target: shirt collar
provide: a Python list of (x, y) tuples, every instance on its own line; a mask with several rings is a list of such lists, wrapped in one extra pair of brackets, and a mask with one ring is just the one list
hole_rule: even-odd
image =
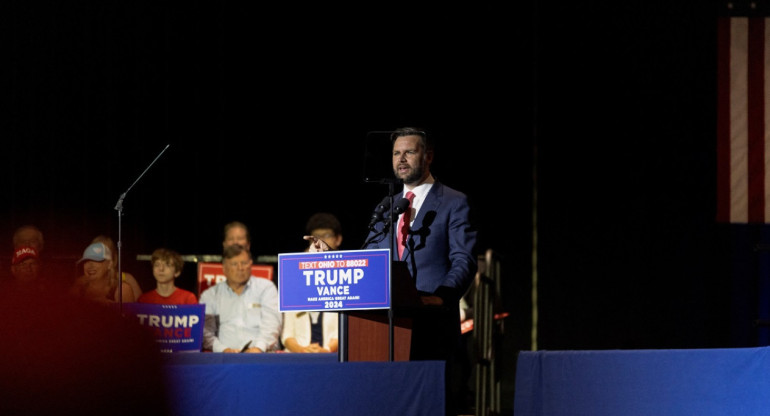
[(404, 189), (401, 196), (406, 198), (406, 193), (409, 191), (413, 192), (415, 196), (415, 200), (422, 200), (429, 191), (435, 182), (434, 178), (432, 174), (427, 177), (425, 181), (413, 188), (410, 188), (406, 185), (404, 185)]

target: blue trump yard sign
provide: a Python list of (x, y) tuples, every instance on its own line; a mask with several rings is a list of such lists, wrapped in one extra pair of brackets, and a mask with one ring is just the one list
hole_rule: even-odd
[(201, 304), (174, 305), (135, 303), (126, 303), (122, 305), (125, 316), (136, 321), (140, 325), (150, 330), (162, 352), (192, 352), (201, 351), (204, 320), (205, 305)]
[(278, 255), (278, 269), (279, 307), (281, 312), (294, 311), (354, 310), (375, 309), (388, 309), (391, 305), (390, 282), (390, 249), (385, 249), (370, 250), (287, 253)]

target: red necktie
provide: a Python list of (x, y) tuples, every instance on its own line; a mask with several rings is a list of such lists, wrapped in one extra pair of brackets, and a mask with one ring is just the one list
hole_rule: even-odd
[(409, 231), (409, 225), (411, 220), (412, 204), (414, 197), (413, 192), (409, 191), (406, 196), (410, 203), (408, 207), (401, 217), (398, 227), (398, 235), (397, 239), (398, 247), (398, 259), (401, 259), (406, 243), (407, 236)]

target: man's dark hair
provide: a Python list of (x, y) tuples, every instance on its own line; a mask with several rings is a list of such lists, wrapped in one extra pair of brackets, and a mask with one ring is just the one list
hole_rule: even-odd
[(428, 136), (424, 129), (415, 127), (403, 127), (395, 130), (390, 134), (391, 142), (395, 142), (396, 139), (400, 137), (407, 136), (415, 135), (421, 137), (420, 144), (428, 151), (433, 151), (434, 147), (434, 144), (432, 139), (428, 137)]

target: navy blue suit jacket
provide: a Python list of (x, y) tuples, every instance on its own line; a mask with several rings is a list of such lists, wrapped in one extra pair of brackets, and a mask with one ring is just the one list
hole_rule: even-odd
[[(469, 202), (466, 195), (443, 184), (436, 180), (427, 195), (412, 225), (402, 259), (406, 263), (419, 291), (440, 296), (447, 306), (457, 304), (474, 279), (477, 269), (477, 259), (474, 251), (477, 238), (477, 233), (471, 222)], [(369, 234), (367, 241), (372, 238), (376, 240), (367, 244), (366, 248), (390, 248), (389, 240), (393, 240), (389, 232), (385, 238), (376, 238), (377, 233), (382, 233), (384, 223), (379, 223)], [(395, 246), (392, 253), (397, 256)]]

